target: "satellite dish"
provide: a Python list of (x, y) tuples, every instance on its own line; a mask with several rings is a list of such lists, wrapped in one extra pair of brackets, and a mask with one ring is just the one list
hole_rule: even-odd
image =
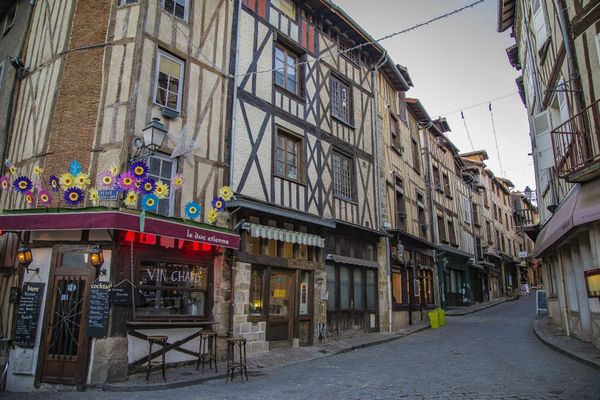
[(137, 138), (134, 138), (133, 143), (134, 148), (139, 149), (143, 148), (144, 146), (144, 142), (143, 138), (139, 137), (135, 137)]

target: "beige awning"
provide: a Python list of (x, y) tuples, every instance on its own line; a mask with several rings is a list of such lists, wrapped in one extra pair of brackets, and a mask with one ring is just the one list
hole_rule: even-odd
[(317, 235), (281, 229), (273, 227), (248, 223), (244, 223), (243, 228), (249, 231), (251, 236), (292, 243), (323, 248), (325, 247), (325, 239)]

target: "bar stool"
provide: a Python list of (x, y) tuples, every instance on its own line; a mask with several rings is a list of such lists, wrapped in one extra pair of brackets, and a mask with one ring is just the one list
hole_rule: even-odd
[[(235, 370), (239, 369), (241, 378), (243, 383), (244, 374), (248, 382), (247, 366), (246, 355), (246, 338), (231, 338), (227, 340), (227, 371), (226, 384), (228, 381), (231, 374), (231, 380), (233, 380)], [(239, 362), (235, 362), (235, 351), (236, 347), (238, 348), (239, 358)]]
[(214, 361), (214, 368), (217, 373), (217, 361), (216, 357), (217, 353), (217, 332), (209, 330), (201, 330), (199, 333), (199, 340), (200, 338), (198, 357), (196, 370), (198, 370), (201, 362), (202, 364), (202, 369), (204, 372), (204, 367), (207, 362), (209, 363), (209, 369), (212, 368), (212, 364)]
[[(152, 368), (157, 366), (161, 366), (162, 371), (162, 375), (164, 382), (166, 382), (165, 371), (165, 347), (167, 343), (168, 336), (147, 336), (146, 340), (147, 340), (149, 344), (148, 361), (147, 366), (146, 381), (148, 382), (149, 378)], [(152, 361), (152, 348), (154, 344), (161, 346), (160, 352), (162, 357), (160, 362), (156, 362)]]

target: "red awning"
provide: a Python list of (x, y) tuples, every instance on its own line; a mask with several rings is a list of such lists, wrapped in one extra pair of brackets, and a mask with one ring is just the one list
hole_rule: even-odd
[[(113, 210), (101, 211), (96, 210), (90, 211), (41, 212), (37, 209), (30, 212), (26, 211), (0, 215), (0, 230), (6, 231), (75, 230), (99, 230), (110, 229), (140, 232), (140, 214)], [(172, 219), (163, 218), (148, 214), (145, 219), (143, 232), (161, 236), (235, 249), (239, 249), (240, 239), (239, 235), (207, 225)]]

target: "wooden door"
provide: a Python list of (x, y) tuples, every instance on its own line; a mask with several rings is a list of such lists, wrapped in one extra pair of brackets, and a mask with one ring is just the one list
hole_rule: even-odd
[(43, 370), (41, 379), (43, 382), (75, 385), (81, 385), (85, 383), (88, 355), (88, 339), (85, 335), (85, 330), (90, 282), (93, 277), (93, 270), (80, 268), (74, 269), (58, 269), (53, 279), (49, 294), (51, 296), (49, 313), (47, 318), (46, 335), (43, 358)]
[(272, 270), (270, 275), (269, 286), (269, 296), (268, 323), (266, 335), (268, 341), (275, 342), (281, 342), (281, 344), (285, 344), (291, 341), (291, 337), (295, 310), (295, 272), (291, 271), (276, 270)]

